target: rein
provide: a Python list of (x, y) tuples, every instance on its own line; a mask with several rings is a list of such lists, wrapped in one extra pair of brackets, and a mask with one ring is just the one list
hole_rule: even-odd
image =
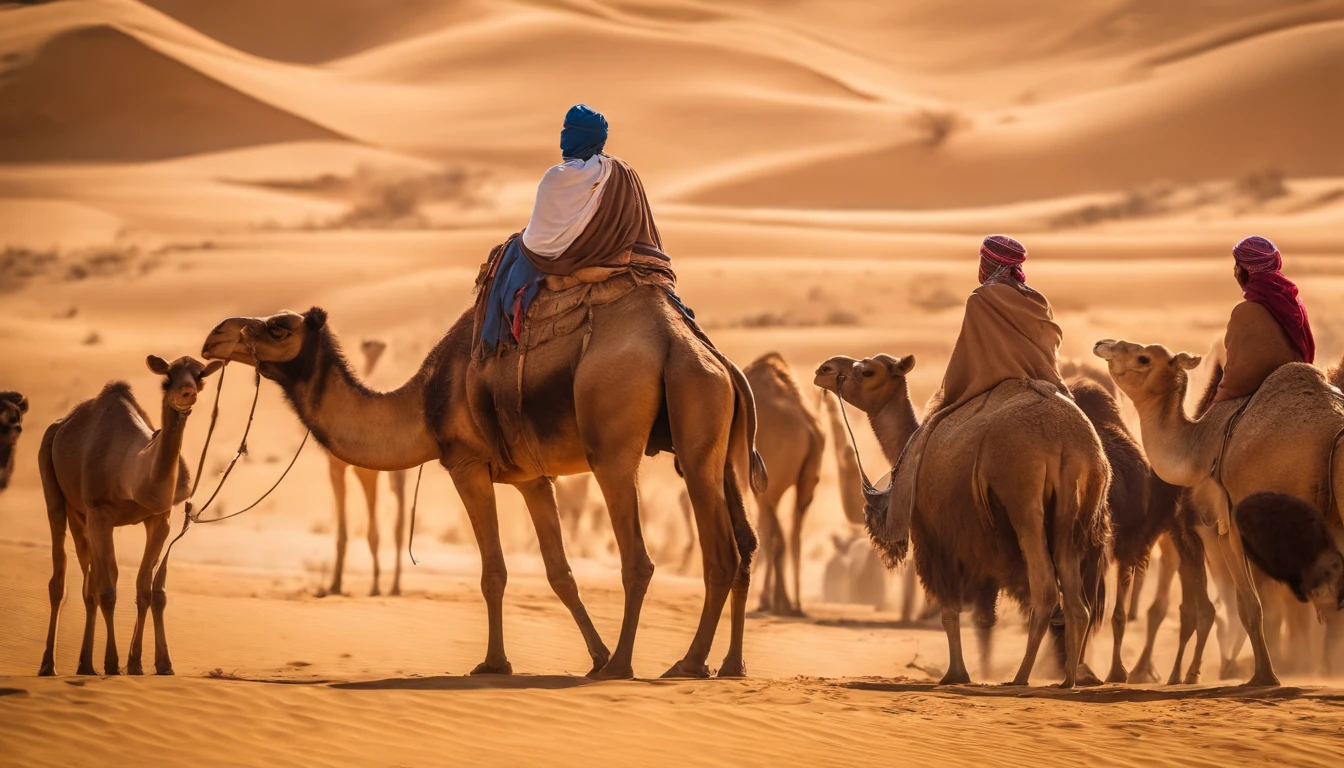
[[(892, 489), (890, 484), (886, 490), (879, 489), (872, 484), (863, 467), (857, 442), (848, 418), (844, 400), (836, 393), (828, 390), (824, 390), (827, 394), (835, 396), (853, 449), (866, 496), (879, 495)], [(836, 385), (837, 390), (847, 377), (841, 372), (837, 377)]]
[(255, 371), (254, 382), (255, 390), (245, 429), (235, 454), (220, 479), (215, 489), (199, 511), (195, 510), (191, 501), (199, 487), (205, 461), (219, 415), (219, 400), (227, 370), (227, 364), (221, 371), (213, 403), (211, 419), (190, 494), (184, 505), (185, 512), (183, 526), (178, 534), (169, 544), (155, 574), (154, 589), (161, 589), (166, 581), (166, 569), (172, 548), (185, 534), (193, 522), (205, 524), (218, 522), (238, 516), (255, 508), (276, 489), (292, 469), (305, 446), (311, 430), (307, 431), (289, 464), (271, 487), (251, 504), (236, 512), (214, 518), (202, 520), (200, 516), (209, 508), (218, 495), (240, 458), (248, 452), (247, 440), (254, 419), (260, 391), (261, 377), (259, 369)]

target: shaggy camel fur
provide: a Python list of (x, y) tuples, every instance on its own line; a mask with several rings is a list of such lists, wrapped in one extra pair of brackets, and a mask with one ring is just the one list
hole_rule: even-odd
[(54, 651), (60, 608), (64, 598), (66, 567), (65, 536), (69, 524), (82, 574), (86, 621), (77, 674), (94, 674), (93, 649), (96, 611), (100, 608), (106, 625), (105, 675), (120, 673), (113, 623), (118, 569), (113, 543), (113, 528), (143, 523), (146, 529), (146, 544), (136, 582), (137, 617), (132, 636), (126, 672), (140, 675), (146, 613), (152, 606), (155, 635), (155, 669), (161, 675), (173, 674), (164, 625), (166, 595), (163, 572), (155, 579), (154, 570), (169, 532), (170, 507), (186, 500), (189, 493), (189, 471), (180, 454), (186, 423), (205, 379), (224, 365), (220, 362), (205, 364), (186, 356), (170, 364), (153, 355), (146, 359), (149, 370), (163, 377), (162, 428), (156, 431), (124, 381), (109, 383), (96, 398), (81, 403), (47, 429), (38, 456), (52, 539), (53, 574), (48, 587), (51, 612), (45, 651), (39, 675), (55, 675)]
[(24, 415), (28, 409), (27, 398), (15, 391), (0, 391), (0, 492), (6, 489), (14, 472), (16, 451), (15, 446), (22, 432), (22, 423)]
[[(833, 559), (837, 564), (832, 571), (837, 577), (841, 570), (841, 563), (845, 563), (854, 580), (845, 590), (852, 599), (846, 601), (873, 605), (878, 610), (888, 610), (889, 601), (887, 595), (886, 572), (876, 551), (865, 541), (861, 544), (854, 543), (856, 538), (863, 537), (865, 520), (862, 478), (857, 455), (840, 410), (843, 406), (837, 398), (829, 396), (822, 390), (831, 430), (842, 511), (855, 530), (849, 538), (833, 537), (837, 552)], [(911, 562), (900, 567), (901, 597), (901, 621), (910, 622), (916, 618), (917, 596), (917, 577)], [(888, 464), (894, 464), (898, 457), (887, 455)], [(938, 613), (936, 606), (929, 604), (925, 610)], [(832, 587), (831, 595), (841, 594), (840, 588)]]
[[(1162, 534), (1169, 533), (1177, 547), (1182, 590), (1181, 625), (1177, 657), (1168, 684), (1180, 683), (1184, 650), (1192, 635), (1198, 634), (1187, 683), (1198, 683), (1204, 649), (1214, 622), (1215, 609), (1208, 597), (1202, 542), (1177, 517), (1180, 488), (1165, 483), (1152, 472), (1140, 448), (1125, 425), (1114, 395), (1091, 378), (1074, 378), (1067, 381), (1075, 402), (1097, 430), (1113, 475), (1108, 497), (1113, 535), (1113, 555), (1117, 565), (1117, 597), (1112, 617), (1113, 639), (1112, 665), (1105, 682), (1126, 682), (1129, 677), (1121, 656), (1126, 626), (1129, 593), (1135, 572), (1145, 567), (1156, 540)], [(1135, 671), (1147, 679), (1152, 668), (1151, 638)], [(1154, 637), (1161, 620), (1150, 617), (1149, 634)]]
[[(961, 651), (959, 613), (964, 602), (1004, 588), (1031, 611), (1026, 655), (1012, 683), (1026, 685), (1050, 620), (1062, 598), (1066, 640), (1063, 688), (1075, 686), (1089, 623), (1102, 607), (1096, 603), (1104, 567), (1109, 528), (1104, 503), (1110, 473), (1097, 434), (1072, 401), (1015, 379), (977, 397), (945, 419), (928, 439), (927, 456), (937, 458), (923, 463), (911, 520), (893, 520), (890, 508), (868, 511), (867, 523), (872, 539), (892, 559), (900, 560), (913, 542), (917, 573), (939, 604), (949, 643), (949, 668), (941, 684), (970, 682)], [(912, 423), (913, 409), (904, 380), (915, 360), (884, 355), (871, 359), (831, 358), (818, 369), (816, 382), (868, 413), (884, 449), (899, 444), (900, 435), (886, 425)]]
[[(670, 676), (708, 677), (706, 662), (722, 610), (731, 592), (731, 636), (720, 676), (743, 676), (742, 639), (755, 538), (737, 480), (750, 464), (752, 486), (764, 486), (765, 472), (754, 449), (755, 419), (752, 395), (737, 367), (722, 363), (694, 333), (660, 287), (644, 285), (589, 311), (591, 334), (579, 329), (526, 352), (525, 363), (517, 349), (506, 349), (482, 361), (473, 358), (473, 311), (464, 312), (406, 384), (392, 392), (372, 392), (352, 372), (322, 309), (226, 319), (211, 331), (203, 349), (206, 357), (247, 363), (281, 386), (298, 416), (328, 450), (351, 464), (384, 470), (407, 469), (435, 459), (448, 470), (472, 524), (482, 558), (482, 591), (487, 604), (489, 631), (486, 658), (473, 672), (507, 674), (512, 671), (503, 642), (503, 598), (507, 575), (499, 534), (494, 482), (510, 483), (522, 493), (536, 529), (550, 582), (577, 622), (593, 664), (591, 676), (629, 679), (639, 614), (653, 571), (640, 526), (637, 472), (646, 449), (675, 449), (689, 489), (700, 537), (706, 594), (698, 629), (685, 657), (666, 672)], [(591, 470), (603, 492), (620, 552), (626, 601), (620, 636), (614, 654), (603, 644), (583, 604), (565, 554), (552, 477)], [(523, 460), (521, 465), (501, 458), (500, 448)], [(487, 429), (506, 442), (493, 447)]]
[[(331, 584), (325, 594), (341, 595), (347, 541), (348, 537), (345, 512), (346, 504), (346, 469), (351, 467), (363, 491), (367, 506), (368, 521), (367, 538), (373, 562), (373, 578), (370, 596), (380, 595), (380, 568), (379, 553), (380, 537), (377, 518), (377, 482), (379, 471), (351, 465), (327, 452), (337, 523), (335, 565)], [(396, 499), (397, 511), (394, 528), (395, 554), (394, 578), (389, 593), (393, 596), (401, 595), (402, 553), (405, 524), (405, 491), (407, 474), (404, 469), (388, 472), (389, 485)], [(364, 357), (363, 376), (371, 375), (387, 346), (385, 342), (378, 340), (364, 340), (360, 348)]]
[[(803, 396), (787, 364), (778, 353), (770, 352), (745, 367), (744, 373), (755, 397), (758, 415), (758, 440), (762, 457), (770, 471), (770, 480), (765, 491), (754, 494), (758, 509), (758, 528), (764, 556), (764, 577), (758, 610), (783, 615), (802, 615), (801, 592), (801, 533), (805, 515), (814, 498), (825, 448), (825, 435), (814, 408)], [(791, 486), (796, 492), (787, 548), (777, 509), (784, 494)], [(792, 601), (786, 584), (786, 559), (792, 566)]]
[[(1285, 365), (1269, 377), (1254, 396), (1214, 404), (1199, 421), (1190, 420), (1184, 408), (1189, 372), (1202, 358), (1186, 353), (1174, 354), (1160, 345), (1143, 346), (1123, 341), (1104, 340), (1095, 346), (1097, 356), (1107, 360), (1110, 373), (1122, 391), (1133, 400), (1139, 413), (1144, 447), (1155, 472), (1165, 481), (1192, 488), (1197, 505), (1216, 514), (1219, 549), (1236, 583), (1238, 611), (1253, 648), (1254, 669), (1249, 685), (1278, 685), (1266, 644), (1262, 606), (1230, 506), (1258, 492), (1285, 493), (1314, 505), (1325, 517), (1340, 516), (1339, 501), (1344, 490), (1343, 453), (1335, 455), (1335, 442), (1344, 427), (1344, 406), (1319, 370), (1305, 364)], [(1245, 404), (1244, 411), (1224, 447), (1228, 423)], [(1215, 477), (1208, 474), (1217, 463)]]
[(1270, 578), (1287, 586), (1299, 602), (1312, 603), (1320, 614), (1344, 609), (1344, 560), (1318, 511), (1302, 500), (1284, 494), (1257, 493), (1236, 504), (1233, 514), (1250, 560)]

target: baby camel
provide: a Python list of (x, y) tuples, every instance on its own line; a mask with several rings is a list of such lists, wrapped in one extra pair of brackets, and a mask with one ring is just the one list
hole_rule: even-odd
[(103, 672), (112, 676), (120, 672), (113, 625), (118, 570), (113, 544), (113, 528), (142, 523), (146, 526), (146, 547), (137, 576), (137, 613), (126, 672), (134, 675), (143, 674), (141, 660), (146, 613), (152, 603), (155, 635), (155, 668), (159, 675), (173, 674), (162, 617), (167, 601), (162, 573), (156, 580), (152, 575), (169, 532), (169, 510), (189, 495), (189, 471), (180, 454), (186, 423), (205, 379), (224, 365), (219, 360), (206, 365), (191, 357), (182, 357), (170, 364), (155, 355), (147, 358), (149, 370), (163, 377), (162, 429), (156, 431), (125, 382), (110, 382), (96, 398), (81, 403), (47, 429), (38, 454), (52, 538), (53, 575), (49, 584), (51, 614), (45, 651), (39, 675), (55, 675), (54, 652), (58, 618), (65, 591), (67, 522), (72, 530), (77, 555), (84, 578), (85, 626), (77, 674), (94, 674), (93, 657), (95, 613), (100, 606), (108, 630)]

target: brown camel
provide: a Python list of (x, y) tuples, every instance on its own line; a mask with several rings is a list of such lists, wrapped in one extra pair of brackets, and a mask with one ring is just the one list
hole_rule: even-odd
[(113, 623), (118, 572), (113, 541), (113, 528), (144, 523), (147, 541), (136, 581), (137, 613), (126, 671), (135, 676), (143, 673), (141, 661), (146, 613), (153, 607), (156, 673), (173, 674), (164, 625), (166, 600), (165, 573), (153, 574), (169, 531), (170, 507), (186, 500), (189, 493), (189, 471), (180, 454), (186, 423), (205, 379), (224, 365), (220, 361), (206, 364), (184, 356), (170, 364), (155, 356), (147, 357), (149, 370), (163, 377), (162, 428), (156, 431), (124, 381), (109, 383), (96, 398), (81, 403), (46, 429), (38, 456), (52, 539), (53, 574), (48, 586), (51, 612), (45, 651), (39, 675), (55, 675), (54, 649), (60, 608), (64, 598), (66, 566), (65, 537), (68, 523), (84, 580), (85, 626), (77, 673), (94, 675), (93, 656), (95, 613), (100, 607), (106, 626), (105, 675), (120, 673)]
[[(345, 513), (346, 501), (346, 468), (353, 468), (355, 476), (363, 490), (367, 506), (368, 520), (367, 538), (373, 562), (373, 581), (370, 596), (379, 596), (380, 565), (378, 552), (380, 540), (377, 518), (377, 482), (379, 471), (350, 465), (328, 452), (329, 474), (333, 489), (337, 524), (336, 539), (336, 556), (331, 586), (326, 590), (326, 594), (338, 595), (342, 593), (342, 584), (347, 542), (348, 538)], [(394, 530), (395, 550), (396, 554), (394, 576), (389, 595), (401, 595), (402, 549), (404, 538), (406, 470), (396, 470), (388, 473), (390, 487), (396, 499), (397, 511)], [(387, 347), (385, 342), (378, 340), (365, 340), (360, 344), (364, 359), (363, 375), (367, 377), (371, 374)]]
[[(524, 361), (517, 349), (503, 349), (483, 362), (473, 358), (473, 311), (466, 312), (431, 351), (418, 372), (398, 390), (382, 393), (369, 390), (351, 370), (321, 308), (301, 315), (287, 311), (265, 318), (229, 317), (211, 330), (203, 354), (252, 365), (282, 387), (298, 416), (328, 450), (351, 464), (385, 470), (406, 469), (436, 459), (448, 470), (468, 512), (482, 557), (482, 589), (488, 608), (489, 633), (486, 657), (474, 672), (507, 674), (513, 670), (504, 650), (502, 612), (506, 575), (494, 495), (494, 482), (512, 484), (522, 493), (536, 529), (551, 584), (578, 624), (598, 678), (629, 678), (639, 614), (653, 571), (640, 526), (637, 471), (646, 450), (675, 450), (691, 496), (700, 537), (706, 594), (699, 626), (685, 657), (670, 668), (668, 676), (708, 677), (706, 662), (722, 609), (731, 592), (731, 635), (720, 676), (743, 676), (742, 643), (751, 558), (756, 542), (737, 480), (748, 464), (753, 487), (763, 487), (766, 472), (754, 450), (754, 405), (741, 371), (722, 360), (697, 337), (661, 287), (640, 285), (614, 300), (589, 308), (588, 325), (527, 351)], [(602, 643), (581, 600), (564, 551), (552, 477), (591, 470), (603, 492), (620, 551), (626, 601), (620, 636), (614, 654)], [(500, 449), (523, 463), (502, 459)]]
[[(1021, 380), (1011, 380), (974, 399), (947, 417), (930, 436), (910, 520), (892, 520), (891, 506), (866, 514), (870, 537), (892, 560), (899, 560), (913, 542), (916, 568), (922, 582), (939, 604), (949, 643), (949, 668), (941, 684), (970, 682), (961, 651), (959, 613), (967, 599), (977, 600), (977, 608), (1002, 587), (1031, 611), (1026, 655), (1012, 683), (1026, 685), (1050, 620), (1062, 598), (1066, 640), (1063, 688), (1075, 685), (1088, 627), (1101, 608), (1097, 601), (1109, 533), (1104, 501), (1110, 474), (1097, 434), (1072, 401)], [(873, 359), (831, 358), (819, 368), (815, 381), (866, 412), (885, 450), (903, 445), (908, 436), (900, 426), (915, 422), (905, 378), (915, 360), (882, 355)]]
[[(763, 586), (758, 610), (784, 615), (802, 615), (801, 594), (801, 534), (804, 517), (814, 498), (825, 448), (825, 436), (814, 408), (803, 396), (787, 364), (778, 353), (770, 352), (745, 367), (744, 373), (755, 397), (758, 416), (758, 440), (762, 457), (770, 471), (770, 480), (765, 490), (755, 494), (761, 545), (765, 555)], [(784, 494), (791, 486), (796, 492), (787, 549), (777, 510)], [(792, 602), (786, 584), (786, 560), (792, 564)]]
[(0, 492), (7, 488), (15, 469), (16, 444), (22, 432), (22, 423), (24, 415), (28, 409), (27, 398), (15, 391), (0, 391)]
[[(865, 517), (862, 478), (857, 455), (840, 411), (841, 405), (838, 399), (824, 394), (823, 398), (830, 423), (842, 511), (850, 524), (856, 529), (856, 534), (847, 538), (833, 537), (836, 550), (835, 579), (843, 571), (838, 563), (847, 563), (847, 568), (855, 580), (845, 591), (851, 599), (843, 602), (859, 602), (873, 605), (876, 610), (886, 610), (890, 603), (886, 591), (886, 575), (878, 554), (866, 541), (857, 542), (857, 538), (862, 536)], [(906, 622), (914, 621), (917, 598), (917, 579), (912, 563), (901, 567), (901, 621)], [(842, 590), (832, 587), (831, 595), (841, 594)], [(889, 463), (895, 463), (896, 457), (888, 457)]]
[[(1113, 641), (1112, 664), (1106, 682), (1126, 682), (1130, 678), (1121, 658), (1127, 619), (1127, 603), (1135, 572), (1145, 567), (1157, 538), (1169, 533), (1177, 546), (1182, 593), (1180, 638), (1175, 664), (1167, 683), (1180, 683), (1185, 648), (1192, 635), (1198, 635), (1186, 684), (1198, 683), (1204, 649), (1214, 622), (1215, 608), (1209, 599), (1202, 543), (1178, 515), (1179, 488), (1165, 483), (1153, 473), (1141, 449), (1125, 425), (1115, 396), (1091, 377), (1075, 377), (1067, 380), (1075, 402), (1097, 431), (1113, 475), (1108, 497), (1113, 535), (1113, 556), (1117, 565), (1117, 595), (1112, 619)], [(1150, 640), (1137, 668), (1145, 678), (1150, 674), (1152, 641), (1162, 617), (1149, 617)]]
[[(1252, 646), (1255, 667), (1249, 685), (1278, 685), (1266, 643), (1262, 606), (1230, 506), (1257, 492), (1288, 494), (1315, 506), (1327, 519), (1340, 517), (1339, 501), (1344, 490), (1343, 454), (1335, 455), (1335, 441), (1344, 429), (1344, 405), (1327, 383), (1322, 372), (1307, 364), (1288, 364), (1269, 376), (1254, 396), (1214, 404), (1199, 420), (1191, 420), (1185, 413), (1184, 400), (1188, 387), (1188, 371), (1196, 367), (1202, 358), (1184, 352), (1176, 354), (1159, 345), (1142, 346), (1131, 342), (1103, 340), (1094, 347), (1097, 356), (1107, 360), (1110, 373), (1123, 392), (1133, 400), (1140, 416), (1142, 439), (1154, 471), (1166, 482), (1190, 487), (1199, 507), (1214, 512), (1219, 533), (1217, 545), (1235, 580), (1238, 610)], [(1229, 421), (1241, 410), (1241, 415), (1224, 446)]]

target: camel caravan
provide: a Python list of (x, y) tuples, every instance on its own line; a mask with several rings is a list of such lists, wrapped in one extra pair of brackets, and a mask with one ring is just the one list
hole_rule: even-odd
[[(353, 466), (367, 498), (375, 594), (379, 594), (376, 473), (389, 472), (398, 507), (393, 595), (400, 593), (405, 472), (435, 461), (447, 471), (465, 507), (479, 550), (488, 626), (484, 658), (472, 674), (510, 674), (502, 622), (507, 575), (494, 487), (511, 484), (526, 502), (550, 585), (573, 618), (597, 679), (629, 678), (641, 609), (655, 569), (643, 531), (639, 471), (644, 457), (672, 453), (701, 557), (705, 602), (689, 646), (664, 676), (709, 678), (711, 645), (727, 603), (730, 641), (718, 677), (746, 675), (743, 646), (753, 569), (761, 574), (759, 611), (804, 616), (801, 529), (817, 488), (830, 424), (844, 516), (858, 534), (836, 535), (824, 595), (891, 607), (886, 570), (910, 561), (900, 586), (903, 620), (916, 620), (916, 578), (947, 636), (949, 662), (940, 684), (969, 684), (960, 620), (968, 609), (975, 629), (979, 678), (987, 678), (1000, 596), (1024, 609), (1027, 646), (1012, 685), (1028, 685), (1043, 641), (1060, 663), (1061, 686), (1155, 680), (1153, 645), (1174, 579), (1182, 584), (1178, 651), (1167, 682), (1199, 682), (1206, 644), (1219, 620), (1209, 581), (1238, 617), (1218, 629), (1225, 676), (1243, 635), (1253, 652), (1252, 686), (1278, 684), (1261, 594), (1288, 595), (1275, 617), (1313, 610), (1331, 633), (1344, 630), (1344, 466), (1344, 399), (1332, 378), (1313, 366), (1315, 351), (1306, 312), (1272, 242), (1249, 237), (1234, 248), (1235, 274), (1247, 297), (1232, 313), (1213, 379), (1193, 418), (1184, 410), (1190, 375), (1202, 358), (1156, 346), (1104, 339), (1093, 350), (1107, 371), (1059, 361), (1062, 336), (1047, 299), (1026, 283), (1026, 247), (1001, 234), (983, 240), (979, 276), (940, 389), (919, 413), (907, 384), (914, 356), (832, 357), (818, 367), (807, 395), (780, 355), (767, 354), (742, 370), (717, 349), (675, 290), (676, 277), (638, 176), (627, 163), (603, 151), (609, 130), (603, 115), (581, 104), (567, 113), (560, 142), (563, 161), (543, 176), (528, 226), (491, 251), (477, 278), (475, 299), (402, 386), (377, 392), (364, 383), (385, 347), (368, 341), (357, 373), (324, 309), (222, 319), (206, 336), (201, 358), (147, 359), (164, 383), (159, 430), (124, 383), (113, 383), (48, 428), (39, 456), (53, 540), (52, 619), (40, 674), (54, 674), (56, 622), (64, 592), (65, 531), (71, 529), (84, 581), (86, 627), (77, 672), (91, 675), (95, 612), (108, 622), (104, 673), (120, 672), (112, 624), (117, 580), (112, 528), (143, 523), (148, 541), (136, 582), (137, 619), (126, 672), (140, 674), (145, 612), (153, 607), (157, 673), (172, 674), (164, 626), (166, 595), (161, 559), (171, 509), (193, 493), (180, 447), (188, 416), (207, 378), (232, 361), (279, 385), (295, 415), (328, 453), (338, 512), (336, 568), (327, 593), (343, 591), (345, 469)], [(588, 509), (588, 472), (601, 495), (619, 554), (625, 608), (614, 650), (598, 636), (565, 554)], [(1163, 552), (1143, 653), (1132, 669), (1122, 659), (1122, 643), (1153, 548)], [(891, 473), (885, 488), (868, 481), (849, 431), (846, 404), (865, 414)], [(1116, 566), (1112, 664), (1103, 681), (1086, 664), (1088, 642), (1104, 623), (1110, 566)], [(27, 401), (0, 395), (6, 461)], [(1139, 413), (1137, 440), (1121, 416), (1122, 397)], [(786, 521), (778, 508), (791, 488), (795, 506)]]

